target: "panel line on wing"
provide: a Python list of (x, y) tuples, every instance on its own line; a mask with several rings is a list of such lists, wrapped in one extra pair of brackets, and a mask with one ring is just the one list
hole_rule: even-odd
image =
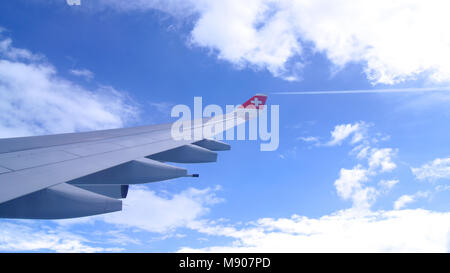
[(0, 166), (0, 174), (5, 173), (12, 171), (12, 170), (9, 169), (2, 166)]

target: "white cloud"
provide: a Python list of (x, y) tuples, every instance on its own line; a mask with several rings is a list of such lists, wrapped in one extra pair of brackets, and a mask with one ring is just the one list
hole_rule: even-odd
[(66, 0), (66, 3), (71, 6), (77, 5), (77, 6), (81, 5), (81, 0)]
[(102, 236), (102, 240), (108, 243), (124, 245), (135, 244), (143, 244), (133, 236), (126, 235), (131, 230), (134, 234), (138, 231), (150, 232), (159, 234), (154, 240), (162, 240), (173, 237), (178, 238), (185, 237), (175, 231), (180, 228), (191, 228), (197, 225), (203, 221), (203, 217), (208, 214), (212, 205), (222, 202), (224, 200), (216, 196), (216, 192), (220, 190), (219, 186), (212, 188), (196, 189), (198, 188), (189, 188), (178, 193), (172, 194), (164, 191), (157, 193), (144, 185), (132, 185), (129, 190), (127, 198), (123, 200), (123, 211), (90, 217), (58, 220), (52, 221), (58, 224), (63, 229), (68, 230), (77, 225), (96, 225), (100, 222), (109, 224), (114, 227), (113, 232), (101, 233), (96, 235)]
[(351, 136), (353, 136), (352, 141), (351, 139), (351, 144), (355, 144), (363, 140), (365, 137), (366, 132), (368, 125), (363, 122), (356, 122), (358, 123), (350, 124), (346, 124), (336, 125), (332, 132), (331, 133), (331, 139), (326, 145), (330, 146), (341, 145), (344, 140)]
[[(2, 40), (0, 40), (0, 56), (2, 56), (5, 58), (13, 60), (23, 59), (24, 60), (39, 60), (43, 58), (43, 56), (36, 54), (34, 54), (29, 51), (25, 49), (16, 48), (12, 46), (12, 41), (10, 38), (6, 38)], [(2, 32), (1, 28), (0, 30), (0, 34)]]
[[(371, 147), (371, 138), (365, 138), (355, 151), (356, 159), (367, 161), (367, 167), (360, 163), (351, 169), (342, 168), (338, 178), (334, 183), (338, 195), (345, 200), (353, 200), (352, 208), (316, 218), (295, 215), (290, 218), (264, 218), (239, 225), (232, 225), (224, 226), (205, 221), (198, 221), (191, 223), (191, 228), (211, 236), (221, 236), (234, 239), (231, 244), (217, 244), (204, 248), (196, 249), (187, 247), (181, 248), (179, 252), (191, 252), (195, 251), (206, 252), (445, 252), (449, 251), (450, 235), (450, 213), (434, 212), (420, 209), (412, 210), (400, 210), (406, 205), (420, 198), (425, 198), (429, 196), (430, 192), (418, 192), (413, 195), (405, 195), (399, 198), (394, 205), (395, 210), (387, 211), (371, 211), (370, 207), (380, 193), (386, 193), (397, 184), (398, 180), (381, 180), (378, 184), (378, 188), (369, 185), (371, 179), (379, 174), (391, 171), (396, 168), (393, 158), (397, 151), (391, 148), (379, 148)], [(344, 134), (349, 137), (352, 134)]]
[[(371, 147), (369, 142), (366, 140), (364, 144), (359, 145), (352, 149), (351, 154), (356, 154), (356, 158), (360, 160), (367, 159), (368, 165), (368, 170), (371, 172), (390, 172), (398, 166), (393, 162), (393, 157), (398, 153), (397, 149), (387, 148), (381, 148)], [(379, 142), (375, 138), (375, 143)]]
[(373, 170), (378, 169), (382, 172), (387, 172), (391, 171), (396, 168), (396, 164), (392, 161), (392, 157), (396, 152), (391, 148), (371, 148), (371, 153), (368, 159), (369, 167), (369, 169), (373, 171)]
[[(137, 106), (124, 93), (120, 92), (109, 86), (99, 86), (94, 90), (89, 90), (75, 83), (58, 76), (55, 68), (45, 61), (45, 56), (34, 54), (28, 50), (13, 47), (11, 38), (2, 39), (0, 38), (0, 137), (13, 137), (49, 133), (72, 132), (82, 130), (122, 127), (127, 121), (136, 117), (137, 113)], [(108, 248), (91, 246), (94, 243), (84, 237), (62, 229), (37, 226), (35, 221), (1, 221), (0, 226), (0, 251), (43, 251), (66, 252), (90, 252), (121, 251), (121, 248)]]
[(368, 210), (376, 200), (379, 194), (379, 192), (376, 188), (367, 186), (369, 187), (362, 187), (354, 191), (352, 198), (353, 204), (353, 208), (358, 209), (364, 209)]
[(298, 80), (297, 70), (302, 68), (303, 64), (299, 61), (295, 61), (291, 64), (290, 71), (287, 70), (286, 65), (294, 55), (301, 55), (302, 47), (298, 41), (298, 37), (292, 28), (292, 24), (285, 18), (291, 16), (287, 10), (273, 9), (274, 5), (268, 1), (245, 1), (234, 0), (230, 1), (209, 1), (203, 7), (204, 9), (192, 32), (192, 43), (199, 46), (217, 50), (219, 59), (227, 60), (241, 67), (248, 65), (260, 68), (265, 68), (275, 75), (288, 80)]
[(368, 145), (361, 144), (352, 149), (351, 153), (357, 152), (356, 156), (358, 159), (362, 159), (367, 158), (370, 152), (370, 148), (372, 148)]
[(413, 195), (403, 195), (397, 199), (394, 203), (394, 209), (398, 210), (399, 209), (403, 208), (408, 204), (415, 202), (419, 198), (425, 198), (429, 196), (429, 192), (422, 192), (420, 191)]
[(337, 192), (340, 197), (345, 200), (352, 199), (352, 208), (363, 210), (368, 210), (375, 201), (379, 193), (379, 192), (376, 188), (364, 185), (364, 183), (369, 181), (370, 176), (375, 175), (375, 173), (371, 173), (369, 170), (365, 169), (360, 165), (356, 165), (353, 169), (348, 169), (342, 168), (338, 179), (334, 183)]
[(410, 195), (402, 195), (401, 197), (397, 199), (394, 203), (394, 209), (400, 209), (404, 207), (405, 207), (406, 204), (414, 202), (414, 196)]
[(124, 227), (132, 227), (137, 228), (151, 232), (164, 233), (169, 233), (177, 228), (188, 226), (190, 222), (195, 221), (209, 212), (209, 206), (222, 201), (220, 198), (216, 197), (215, 193), (219, 188), (212, 189), (210, 188), (200, 189), (190, 188), (179, 193), (167, 196), (162, 196), (153, 191), (148, 190), (146, 186), (132, 186), (124, 203), (123, 211), (99, 216), (94, 220), (101, 220), (107, 223), (113, 224)]
[(94, 76), (94, 73), (91, 71), (87, 69), (73, 69), (69, 71), (71, 74), (76, 76), (83, 77), (87, 80), (91, 80)]
[(390, 191), (395, 185), (399, 183), (399, 180), (381, 180), (379, 183), (380, 186), (386, 191)]
[(298, 137), (297, 139), (301, 140), (305, 142), (314, 142), (316, 143), (320, 140), (316, 137), (312, 136), (307, 136), (309, 137)]
[(450, 213), (433, 212), (425, 210), (402, 210), (370, 212), (355, 211), (350, 209), (341, 211), (318, 218), (310, 218), (303, 216), (294, 215), (290, 218), (265, 218), (246, 224), (244, 228), (239, 229), (233, 226), (216, 226), (212, 227), (205, 224), (196, 226), (198, 231), (211, 235), (222, 236), (234, 239), (232, 244), (218, 245), (197, 249), (185, 247), (178, 251), (183, 252), (192, 252), (196, 251), (205, 252), (445, 252), (449, 251), (449, 239)]
[(433, 82), (448, 82), (450, 78), (450, 35), (445, 26), (450, 25), (450, 17), (446, 14), (450, 4), (444, 0), (404, 0), (396, 1), (382, 0), (378, 1), (362, 0), (357, 2), (348, 0), (327, 1), (323, 0), (310, 1), (300, 0), (252, 0), (246, 1), (196, 0), (186, 1), (136, 0), (132, 1), (104, 0), (103, 5), (112, 6), (120, 10), (139, 10), (158, 9), (183, 18), (194, 18), (194, 24), (191, 33), (191, 43), (217, 52), (218, 58), (229, 61), (239, 67), (247, 66), (266, 69), (274, 75), (290, 80), (299, 79), (298, 74), (309, 56), (305, 54), (303, 48), (312, 45), (313, 51), (324, 53), (338, 69), (350, 63), (362, 63), (368, 79), (374, 83), (393, 84), (422, 76)]
[(433, 181), (437, 179), (445, 179), (450, 178), (450, 157), (448, 158), (438, 158), (417, 168), (410, 168), (415, 177), (419, 180), (426, 180)]
[(178, 228), (191, 228), (197, 225), (203, 221), (203, 217), (208, 214), (212, 205), (222, 202), (224, 200), (216, 196), (216, 192), (220, 190), (219, 186), (201, 189), (189, 188), (178, 193), (174, 194), (163, 191), (157, 193), (149, 188), (145, 185), (132, 185), (129, 190), (127, 198), (123, 200), (123, 211), (95, 216), (79, 218), (58, 220), (52, 221), (58, 225), (62, 230), (74, 230), (74, 226), (89, 225), (97, 225), (103, 222), (110, 225), (114, 228), (103, 231), (99, 231), (91, 235), (104, 243), (125, 246), (132, 244), (142, 245), (143, 242), (135, 236), (127, 233), (131, 231), (134, 235), (138, 232), (145, 232), (158, 233), (158, 235), (151, 240), (164, 240), (168, 238), (181, 238), (185, 236), (176, 232)]
[(84, 237), (68, 232), (41, 226), (38, 228), (33, 227), (33, 225), (28, 225), (24, 223), (18, 224), (10, 222), (0, 222), (0, 251), (6, 251), (10, 252), (19, 251), (50, 251), (67, 253), (68, 252), (103, 252), (110, 251), (115, 252), (123, 250), (119, 248), (107, 248), (90, 246), (91, 241), (88, 240)]
[(435, 191), (438, 192), (446, 191), (450, 190), (450, 185), (438, 185), (436, 186), (435, 187)]
[(353, 124), (347, 124), (337, 125), (331, 133), (332, 139), (326, 144), (330, 146), (336, 145), (341, 143), (346, 139), (353, 135), (353, 139), (350, 144), (354, 144), (362, 143), (352, 149), (351, 154), (356, 155), (356, 159), (360, 160), (367, 160), (367, 168), (360, 164), (358, 164), (351, 169), (341, 168), (339, 177), (334, 183), (338, 195), (345, 200), (352, 200), (353, 204), (353, 208), (357, 209), (368, 210), (375, 201), (379, 194), (388, 192), (387, 186), (392, 186), (396, 184), (392, 181), (389, 184), (381, 185), (384, 189), (377, 189), (376, 187), (366, 185), (372, 178), (382, 173), (389, 172), (396, 168), (396, 164), (391, 160), (397, 151), (390, 148), (379, 148), (371, 147), (371, 142), (378, 143), (377, 137), (368, 138), (368, 127), (370, 126), (363, 122)]
[(354, 191), (361, 188), (361, 183), (368, 180), (367, 174), (367, 170), (363, 169), (361, 165), (357, 165), (354, 169), (346, 169), (342, 168), (340, 171), (340, 177), (336, 180), (334, 184), (338, 193), (342, 198), (346, 199), (350, 198)]
[[(362, 252), (449, 252), (450, 234), (450, 213), (426, 211), (421, 209), (411, 210), (400, 210), (401, 206), (389, 211), (371, 211), (370, 207), (381, 190), (367, 184), (373, 177), (383, 172), (391, 171), (395, 166), (391, 160), (395, 149), (385, 148), (375, 148), (364, 145), (360, 148), (368, 147), (366, 155), (356, 159), (366, 161), (367, 165), (359, 164), (352, 169), (341, 169), (340, 176), (334, 183), (340, 197), (353, 200), (353, 208), (314, 218), (296, 215), (289, 218), (261, 218), (254, 221), (227, 225), (219, 221), (210, 221), (205, 218), (209, 205), (219, 202), (214, 189), (188, 190), (174, 195), (160, 196), (145, 187), (138, 187), (130, 190), (126, 212), (100, 216), (103, 221), (121, 226), (155, 232), (166, 234), (176, 234), (176, 228), (188, 228), (208, 236), (220, 236), (233, 240), (230, 244), (221, 244), (211, 239), (209, 247), (196, 249), (188, 247), (179, 248), (180, 252)], [(392, 188), (399, 180), (383, 180), (378, 183), (383, 189)], [(428, 192), (418, 192), (413, 198), (427, 197)]]
[(27, 50), (14, 48), (9, 38), (0, 42), (0, 64), (0, 137), (12, 137), (50, 133), (71, 132), (75, 131), (121, 127), (128, 121), (137, 116), (137, 108), (124, 92), (120, 92), (109, 86), (99, 86), (94, 90), (89, 90), (75, 83), (58, 76), (55, 68)]

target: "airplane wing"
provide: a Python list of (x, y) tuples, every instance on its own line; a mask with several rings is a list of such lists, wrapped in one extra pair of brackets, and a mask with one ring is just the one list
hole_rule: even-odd
[[(172, 124), (157, 125), (66, 134), (0, 139), (0, 218), (42, 219), (56, 219), (80, 217), (117, 211), (122, 209), (121, 199), (126, 197), (129, 185), (159, 181), (193, 175), (188, 175), (186, 169), (167, 164), (166, 162), (191, 163), (215, 162), (217, 158), (216, 151), (229, 150), (230, 145), (211, 139), (191, 139), (174, 140), (171, 133)], [(238, 109), (232, 113), (225, 114), (223, 119), (215, 117), (208, 120), (212, 124), (232, 119), (233, 122), (225, 122), (222, 132), (248, 120), (248, 116), (237, 113)], [(255, 95), (239, 108), (259, 108), (266, 103), (266, 95)], [(193, 135), (198, 126), (196, 122), (191, 122), (190, 126), (182, 127)], [(201, 129), (206, 125), (200, 123)], [(222, 133), (215, 130), (215, 134)]]

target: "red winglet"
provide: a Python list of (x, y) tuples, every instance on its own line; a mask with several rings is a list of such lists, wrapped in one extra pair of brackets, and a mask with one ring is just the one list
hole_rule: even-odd
[(251, 98), (244, 103), (238, 108), (244, 108), (259, 109), (263, 109), (267, 99), (267, 95), (261, 94), (257, 94)]

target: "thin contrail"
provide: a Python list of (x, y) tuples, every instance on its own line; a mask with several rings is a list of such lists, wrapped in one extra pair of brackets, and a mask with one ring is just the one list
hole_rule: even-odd
[(336, 94), (356, 94), (379, 93), (397, 93), (418, 92), (422, 92), (445, 91), (450, 91), (450, 87), (431, 87), (429, 88), (408, 88), (386, 89), (377, 89), (355, 90), (340, 90), (316, 91), (284, 92), (272, 92), (272, 94), (283, 95), (313, 95)]

